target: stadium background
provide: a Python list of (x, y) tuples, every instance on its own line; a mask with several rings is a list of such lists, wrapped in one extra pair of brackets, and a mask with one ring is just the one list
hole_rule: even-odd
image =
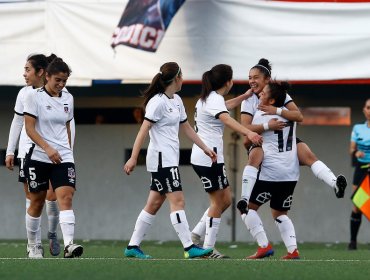
[[(0, 61), (0, 149), (5, 149), (16, 95), (22, 84), (22, 71), (27, 54), (34, 52), (55, 53), (64, 58), (73, 70), (69, 88), (75, 97), (76, 110), (87, 108), (116, 108), (126, 114), (125, 108), (137, 107), (141, 102), (138, 92), (158, 68), (165, 61), (174, 60), (183, 65), (186, 83), (183, 92), (184, 100), (191, 123), (201, 73), (214, 64), (224, 62), (233, 65), (237, 82), (232, 94), (240, 94), (245, 90), (248, 71), (262, 56), (273, 61), (273, 71), (277, 78), (295, 81), (291, 94), (298, 105), (304, 107), (350, 107), (352, 124), (344, 126), (300, 126), (297, 133), (335, 173), (343, 173), (351, 183), (352, 173), (348, 151), (350, 132), (353, 124), (364, 121), (361, 110), (364, 100), (369, 97), (369, 52), (369, 31), (364, 27), (369, 26), (370, 4), (354, 4), (339, 8), (332, 3), (318, 5), (332, 20), (330, 25), (315, 25), (316, 17), (323, 14), (312, 8), (313, 3), (285, 3), (258, 1), (187, 1), (172, 22), (156, 54), (117, 46), (115, 55), (110, 46), (110, 37), (127, 1), (92, 1), (34, 1), (12, 4), (0, 4), (0, 24), (6, 27), (0, 36), (0, 50), (3, 55)], [(145, 202), (149, 177), (144, 166), (138, 166), (132, 176), (125, 176), (122, 171), (126, 150), (131, 148), (139, 126), (135, 124), (81, 124), (76, 118), (77, 128), (75, 148), (78, 182), (74, 205), (77, 220), (76, 239), (129, 239), (137, 215)], [(345, 242), (349, 239), (350, 185), (344, 199), (337, 201), (332, 190), (314, 177), (308, 167), (302, 167), (291, 216), (294, 220), (298, 241), (333, 242), (338, 241)], [(1, 222), (0, 239), (25, 238), (24, 223), (24, 195), (21, 185), (16, 183), (16, 172), (9, 172), (1, 165), (0, 218)], [(181, 166), (181, 172), (186, 200), (187, 217), (192, 228), (208, 205), (207, 197), (190, 166)], [(230, 131), (226, 129), (225, 140), (228, 174), (239, 195), (241, 174), (246, 157), (241, 140), (234, 141)], [(164, 207), (159, 213), (155, 224), (146, 237), (150, 240), (178, 240), (170, 224), (168, 208)], [(279, 11), (285, 11), (284, 19), (293, 14), (292, 19), (307, 13), (312, 26), (294, 35), (285, 27), (297, 28), (294, 24), (277, 26), (273, 31), (268, 29), (275, 24), (274, 14), (280, 16)], [(244, 32), (230, 23), (226, 27), (223, 11), (240, 10), (239, 17), (246, 11), (260, 19), (253, 29), (246, 23)], [(219, 240), (232, 240), (232, 208), (224, 214)], [(266, 206), (261, 215), (272, 241), (281, 240)], [(251, 237), (237, 218), (235, 236), (237, 241), (251, 241)], [(358, 242), (369, 242), (369, 223), (363, 223)], [(113, 85), (90, 83), (94, 80), (122, 79), (123, 83)], [(182, 148), (191, 148), (189, 141), (181, 137)], [(194, 27), (196, 17), (203, 19), (196, 31)], [(346, 25), (332, 26), (333, 21), (339, 25), (341, 19)], [(267, 13), (264, 17), (257, 17), (256, 12)], [(318, 32), (310, 37), (309, 32)], [(313, 43), (308, 46), (304, 44), (308, 41)], [(45, 217), (42, 226), (46, 228)], [(36, 29), (34, 18), (38, 20)], [(234, 114), (238, 118), (238, 110)]]

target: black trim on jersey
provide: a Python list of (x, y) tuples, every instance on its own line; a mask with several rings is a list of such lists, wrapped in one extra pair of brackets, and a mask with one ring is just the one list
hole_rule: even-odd
[(185, 120), (179, 122), (181, 123), (185, 123), (187, 121), (187, 117)]
[(24, 116), (24, 114), (22, 113), (18, 113), (18, 112), (14, 110), (14, 113), (20, 116)]
[(162, 168), (162, 152), (159, 152), (158, 157), (158, 168)]
[(244, 114), (249, 115), (253, 117), (253, 115), (251, 113), (247, 112), (241, 112), (241, 114)]
[(24, 116), (25, 115), (35, 118), (36, 119), (38, 118), (36, 116), (26, 112), (24, 112)]
[(169, 99), (174, 99), (174, 95), (172, 98), (167, 95), (166, 93), (161, 93), (163, 94)]
[[(51, 97), (57, 97), (52, 95), (47, 91), (47, 90), (45, 86), (41, 88), (44, 90), (42, 91), (44, 91)], [(59, 93), (58, 97), (61, 97), (62, 95), (62, 91), (60, 92)]]
[(229, 114), (229, 112), (227, 111), (222, 111), (218, 113), (215, 115), (216, 120), (217, 119), (218, 119), (221, 114), (225, 113)]
[(66, 122), (66, 123), (70, 123), (74, 118), (71, 119)]
[(157, 122), (146, 117), (144, 117), (144, 119), (152, 123), (156, 123)]
[(287, 102), (283, 105), (286, 107), (286, 105), (290, 103), (291, 102), (293, 102), (293, 100), (291, 100)]

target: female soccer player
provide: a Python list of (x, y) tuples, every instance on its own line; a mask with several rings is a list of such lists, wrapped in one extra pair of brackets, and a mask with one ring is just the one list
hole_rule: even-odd
[[(36, 89), (44, 86), (45, 78), (45, 73), (47, 66), (56, 56), (53, 54), (48, 57), (42, 54), (36, 54), (28, 56), (24, 69), (24, 76), (27, 86), (23, 87), (18, 93), (14, 110), (15, 112), (10, 129), (5, 163), (7, 168), (10, 170), (14, 170), (14, 155), (17, 143), (19, 138), (18, 154), (19, 170), (19, 176), (18, 181), (23, 183), (26, 196), (26, 212), (30, 204), (30, 196), (24, 173), (24, 158), (30, 147), (27, 143), (27, 137), (24, 126), (24, 114), (25, 100), (27, 96), (34, 93)], [(48, 236), (51, 255), (56, 256), (60, 254), (60, 247), (56, 232), (59, 221), (59, 211), (55, 194), (51, 187), (47, 191), (45, 204), (48, 218)], [(36, 243), (38, 248), (43, 251), (41, 237), (41, 228), (38, 228), (36, 235)], [(27, 253), (29, 252), (29, 248), (27, 246)]]
[(194, 258), (209, 255), (213, 249), (204, 249), (193, 244), (184, 208), (184, 201), (179, 170), (179, 141), (178, 134), (180, 128), (190, 140), (194, 142), (210, 158), (213, 163), (216, 159), (216, 153), (209, 149), (198, 136), (188, 122), (183, 102), (177, 92), (181, 90), (182, 82), (182, 72), (178, 64), (174, 62), (168, 62), (160, 67), (160, 72), (155, 75), (150, 85), (144, 92), (146, 110), (144, 119), (135, 141), (131, 156), (124, 166), (124, 170), (128, 175), (134, 170), (141, 147), (148, 133), (150, 138), (146, 159), (147, 171), (151, 172), (151, 185), (147, 202), (137, 219), (134, 231), (127, 247), (124, 252), (125, 256), (143, 259), (152, 258), (140, 249), (140, 245), (147, 231), (152, 224), (157, 212), (167, 198), (170, 205), (170, 218), (173, 226), (184, 248), (185, 258)]
[[(356, 124), (353, 128), (351, 136), (350, 151), (351, 155), (356, 159), (356, 163), (353, 178), (353, 191), (355, 192), (361, 183), (363, 179), (366, 175), (370, 167), (364, 168), (365, 166), (370, 164), (370, 98), (366, 100), (363, 108), (363, 112), (366, 119), (364, 123), (360, 124)], [(354, 207), (351, 214), (350, 225), (350, 242), (348, 245), (348, 250), (357, 250), (357, 236), (361, 223), (362, 214), (360, 210), (356, 207)]]
[[(274, 254), (272, 247), (269, 243), (260, 218), (257, 212), (260, 206), (270, 201), (270, 206), (272, 215), (279, 230), (283, 241), (287, 249), (288, 253), (283, 259), (298, 259), (299, 257), (294, 227), (292, 222), (287, 214), (292, 204), (294, 189), (299, 177), (299, 164), (297, 155), (296, 134), (296, 122), (288, 121), (278, 115), (277, 120), (285, 123), (285, 127), (281, 130), (277, 131), (268, 130), (262, 133), (264, 140), (262, 146), (264, 156), (260, 170), (259, 179), (254, 187), (249, 200), (249, 210), (242, 213), (242, 219), (250, 233), (257, 242), (259, 246), (258, 251), (253, 255), (246, 258), (251, 259), (257, 259), (267, 257)], [(278, 108), (282, 107), (286, 98), (286, 92), (289, 88), (289, 84), (285, 82), (280, 83), (274, 82), (269, 82), (260, 93), (260, 103), (264, 106), (274, 106)], [(254, 115), (252, 124), (257, 125), (268, 123), (270, 119), (275, 118), (275, 116), (265, 114), (264, 111), (257, 110)]]
[[(229, 65), (219, 64), (203, 74), (202, 81), (202, 89), (200, 98), (197, 102), (195, 110), (195, 129), (198, 135), (207, 146), (212, 147), (217, 154), (217, 162), (213, 163), (203, 152), (198, 146), (193, 145), (191, 157), (191, 162), (194, 169), (203, 184), (204, 190), (209, 194), (210, 200), (210, 206), (207, 211), (206, 224), (206, 233), (203, 246), (205, 248), (211, 248), (215, 251), (208, 258), (223, 258), (226, 257), (214, 249), (216, 238), (221, 220), (221, 215), (231, 204), (231, 194), (225, 168), (223, 150), (223, 134), (225, 125), (238, 132), (248, 137), (249, 140), (258, 145), (262, 144), (262, 137), (255, 133), (244, 127), (230, 116), (228, 111), (240, 105), (241, 101), (250, 96), (246, 94), (229, 100), (225, 102), (224, 97), (229, 92), (233, 85), (232, 77), (233, 73), (232, 69)], [(193, 239), (197, 232), (196, 228), (192, 233)]]
[(29, 258), (39, 258), (43, 257), (37, 246), (36, 233), (40, 226), (40, 216), (43, 208), (47, 190), (50, 182), (55, 192), (60, 210), (59, 220), (64, 240), (64, 258), (79, 257), (83, 252), (83, 247), (73, 243), (75, 223), (75, 216), (72, 207), (72, 201), (75, 190), (76, 179), (70, 123), (73, 118), (74, 103), (72, 95), (64, 89), (71, 71), (67, 64), (60, 58), (55, 58), (48, 66), (46, 70), (46, 83), (44, 87), (27, 96), (24, 109), (26, 133), (33, 142), (30, 150), (26, 155), (24, 169), (30, 193), (30, 206), (27, 211), (26, 220), (28, 243), (30, 247)]
[[(255, 112), (259, 109), (270, 115), (279, 115), (291, 121), (295, 121), (299, 122), (303, 120), (302, 115), (296, 105), (288, 94), (284, 103), (284, 109), (269, 105), (260, 105), (259, 96), (263, 89), (269, 82), (271, 78), (271, 66), (268, 60), (264, 59), (260, 59), (257, 65), (252, 67), (249, 73), (249, 83), (251, 87), (250, 91), (254, 93), (252, 97), (242, 102), (241, 109), (241, 123), (246, 127), (256, 132), (261, 133), (270, 130), (278, 130), (282, 128), (283, 123), (273, 118), (267, 123), (255, 125), (251, 124)], [(320, 179), (333, 188), (335, 193), (338, 198), (342, 198), (347, 184), (346, 179), (342, 174), (336, 177), (330, 169), (321, 161), (315, 156), (306, 143), (297, 138), (297, 149), (300, 165), (310, 166), (312, 171), (316, 177)], [(257, 178), (258, 169), (263, 157), (263, 152), (261, 148), (255, 148), (250, 151), (249, 156), (248, 163), (243, 172), (242, 187), (242, 199), (238, 203), (238, 209), (242, 211), (247, 207), (247, 203)]]

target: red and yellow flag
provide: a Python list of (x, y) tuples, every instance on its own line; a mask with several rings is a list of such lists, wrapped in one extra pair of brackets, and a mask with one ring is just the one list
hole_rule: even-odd
[(361, 210), (361, 211), (367, 218), (370, 222), (370, 180), (369, 175), (368, 173), (354, 194), (352, 198), (352, 200), (355, 206)]

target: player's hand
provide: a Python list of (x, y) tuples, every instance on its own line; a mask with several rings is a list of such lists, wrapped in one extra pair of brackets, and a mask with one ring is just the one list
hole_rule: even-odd
[(126, 163), (123, 168), (124, 172), (128, 175), (132, 174), (131, 173), (134, 169), (137, 164), (137, 160), (133, 158), (130, 158)]
[(254, 132), (250, 131), (247, 135), (248, 139), (254, 144), (260, 146), (261, 146), (263, 141), (263, 137), (258, 134)]
[(260, 105), (259, 104), (258, 109), (266, 113), (261, 114), (263, 115), (276, 115), (277, 109), (278, 108), (271, 105)]
[(13, 170), (14, 168), (14, 155), (10, 155), (6, 156), (5, 162), (6, 166), (9, 170)]
[(212, 149), (206, 148), (204, 151), (205, 154), (211, 158), (212, 162), (216, 162), (217, 160), (217, 155)]
[(356, 150), (355, 157), (360, 158), (361, 158), (365, 157), (365, 153), (362, 151), (358, 150), (357, 152)]
[(278, 119), (276, 118), (272, 118), (274, 119), (269, 120), (268, 125), (269, 126), (269, 130), (281, 130), (286, 127), (286, 123), (283, 121), (278, 121)]
[(49, 158), (52, 162), (54, 164), (60, 164), (62, 162), (62, 158), (57, 150), (49, 146), (46, 149), (45, 147), (45, 151)]
[(253, 96), (254, 93), (253, 93), (252, 89), (248, 89), (244, 94), (245, 95), (245, 99), (247, 99), (252, 96)]

